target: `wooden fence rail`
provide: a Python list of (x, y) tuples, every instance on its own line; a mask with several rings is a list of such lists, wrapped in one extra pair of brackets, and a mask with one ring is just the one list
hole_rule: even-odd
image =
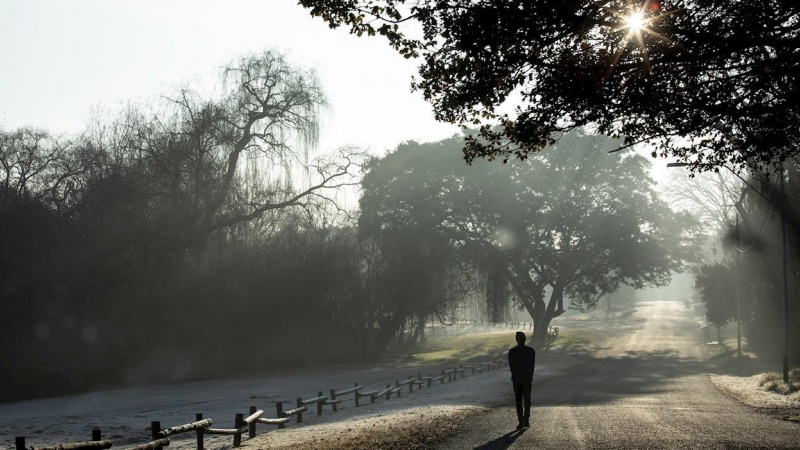
[[(297, 424), (303, 423), (303, 413), (308, 411), (310, 405), (316, 405), (316, 416), (322, 416), (324, 405), (330, 405), (333, 412), (337, 412), (339, 406), (343, 401), (342, 396), (353, 394), (354, 406), (360, 407), (360, 399), (368, 397), (371, 404), (382, 398), (388, 401), (394, 393), (398, 399), (406, 386), (409, 393), (413, 393), (415, 385), (419, 391), (425, 385), (428, 389), (437, 381), (441, 384), (456, 381), (459, 373), (464, 379), (466, 370), (482, 373), (484, 369), (488, 371), (503, 364), (505, 360), (505, 353), (500, 353), (499, 358), (474, 365), (460, 365), (454, 368), (442, 369), (440, 376), (423, 376), (419, 370), (416, 377), (409, 375), (408, 379), (387, 384), (383, 390), (364, 391), (362, 386), (355, 382), (354, 387), (340, 390), (330, 389), (328, 395), (324, 395), (323, 391), (319, 391), (316, 397), (306, 399), (296, 398), (296, 408), (291, 410), (283, 410), (283, 402), (279, 401), (275, 402), (276, 410), (276, 418), (264, 418), (265, 411), (250, 404), (248, 415), (240, 413), (235, 414), (234, 428), (211, 428), (214, 422), (209, 418), (203, 418), (203, 413), (197, 413), (193, 422), (161, 429), (161, 424), (157, 421), (151, 422), (151, 441), (126, 450), (160, 450), (170, 445), (170, 436), (191, 432), (196, 433), (198, 450), (204, 450), (204, 436), (208, 434), (233, 436), (233, 447), (240, 447), (242, 435), (246, 434), (251, 439), (257, 435), (257, 424), (276, 426), (280, 429), (284, 428), (294, 415)], [(78, 450), (107, 449), (112, 447), (112, 441), (101, 440), (100, 429), (93, 429), (91, 441), (73, 443), (44, 447), (35, 447), (35, 450)], [(16, 450), (34, 450), (27, 446), (25, 437), (16, 437)]]
[(155, 440), (148, 443), (133, 447), (128, 450), (152, 450), (159, 449), (170, 444), (170, 438), (160, 438), (162, 439)]
[[(36, 450), (78, 450), (101, 449), (109, 449), (112, 445), (111, 441), (101, 439), (101, 430), (95, 427), (92, 431), (92, 436), (91, 441), (87, 441), (64, 444), (54, 446), (36, 447)], [(15, 439), (15, 450), (27, 450), (26, 439), (24, 436), (17, 436)]]
[[(508, 321), (494, 322), (474, 320), (458, 320), (447, 326), (482, 326), (490, 328), (500, 328), (534, 331), (534, 322), (516, 321)], [(425, 326), (435, 329), (439, 324), (429, 324)]]
[(195, 422), (177, 426), (171, 427), (157, 432), (157, 436), (160, 438), (167, 437), (175, 434), (179, 434), (191, 431), (195, 431), (200, 428), (206, 428), (210, 427), (213, 423), (212, 419), (204, 419)]

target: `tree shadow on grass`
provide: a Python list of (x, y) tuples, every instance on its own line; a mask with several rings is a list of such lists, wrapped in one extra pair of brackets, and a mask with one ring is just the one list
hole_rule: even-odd
[(527, 429), (518, 430), (512, 431), (498, 438), (474, 448), (474, 450), (500, 450), (507, 449), (515, 442), (517, 438), (524, 434)]

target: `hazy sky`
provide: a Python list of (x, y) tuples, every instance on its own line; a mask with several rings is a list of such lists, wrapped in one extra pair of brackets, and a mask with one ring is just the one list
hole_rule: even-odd
[(380, 38), (355, 38), (342, 29), (331, 31), (323, 21), (313, 18), (292, 0), (0, 0), (0, 126), (7, 129), (25, 125), (33, 125), (59, 132), (78, 132), (83, 128), (92, 106), (112, 107), (128, 100), (145, 100), (170, 91), (171, 87), (192, 79), (210, 85), (216, 80), (216, 70), (237, 55), (272, 48), (288, 52), (291, 61), (317, 69), (332, 106), (324, 119), (321, 149), (325, 151), (347, 144), (367, 146), (377, 155), (406, 139), (434, 140), (450, 136), (458, 131), (457, 127), (436, 122), (427, 103), (417, 94), (411, 94), (409, 87), (418, 62), (400, 57)]

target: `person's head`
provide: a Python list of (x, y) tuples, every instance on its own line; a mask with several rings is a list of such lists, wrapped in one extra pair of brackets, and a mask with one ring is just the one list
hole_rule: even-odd
[(517, 334), (516, 335), (515, 338), (519, 346), (520, 345), (524, 345), (524, 344), (526, 340), (526, 336), (523, 332), (519, 331), (515, 333)]

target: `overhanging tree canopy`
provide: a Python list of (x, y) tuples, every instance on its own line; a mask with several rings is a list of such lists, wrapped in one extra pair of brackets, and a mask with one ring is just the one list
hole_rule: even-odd
[[(481, 127), (480, 138), (468, 138), (463, 151), (468, 162), (477, 157), (525, 158), (572, 128), (590, 126), (605, 134), (624, 136), (623, 147), (646, 141), (654, 147), (653, 156), (676, 156), (696, 169), (762, 167), (798, 154), (798, 82), (800, 65), (800, 4), (787, 0), (536, 0), (299, 0), (312, 14), (326, 20), (332, 27), (347, 26), (353, 34), (382, 34), (403, 56), (423, 58), (414, 86), (433, 106), (438, 120)], [(512, 95), (518, 105), (514, 114), (501, 114), (497, 108)]]

